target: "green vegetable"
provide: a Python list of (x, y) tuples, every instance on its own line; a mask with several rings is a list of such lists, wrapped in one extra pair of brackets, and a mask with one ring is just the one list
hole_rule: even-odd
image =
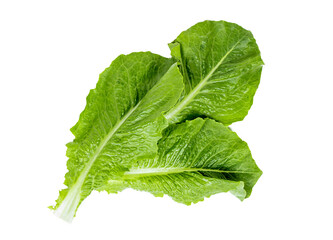
[(67, 155), (69, 159), (67, 163), (68, 172), (65, 177), (65, 184), (68, 188), (61, 191), (55, 206), (50, 208), (54, 210), (56, 215), (68, 221), (72, 220), (80, 204), (93, 190), (113, 192), (117, 192), (129, 187), (135, 189), (150, 192), (157, 196), (168, 195), (178, 202), (188, 204), (197, 202), (216, 193), (229, 191), (242, 200), (250, 195), (253, 187), (262, 173), (253, 160), (248, 145), (226, 126), (245, 117), (252, 104), (254, 95), (259, 83), (263, 63), (261, 59), (259, 50), (251, 33), (235, 24), (222, 21), (205, 21), (194, 26), (180, 34), (170, 46), (172, 58), (168, 59), (149, 52), (134, 53), (120, 56), (101, 74), (95, 89), (88, 94), (86, 107), (81, 114), (78, 122), (71, 130), (75, 137), (74, 141), (68, 144)]
[(79, 205), (93, 190), (100, 187), (114, 175), (121, 174), (130, 167), (132, 162), (142, 159), (154, 157), (157, 151), (157, 142), (161, 137), (162, 130), (168, 126), (167, 122), (161, 113), (170, 109), (177, 101), (183, 88), (182, 78), (175, 63), (170, 67), (171, 61), (157, 55), (148, 53), (133, 53), (127, 56), (121, 55), (101, 74), (96, 89), (92, 90), (87, 98), (87, 106), (81, 114), (78, 122), (71, 130), (75, 137), (74, 141), (68, 144), (67, 155), (69, 159), (67, 163), (68, 172), (65, 177), (65, 184), (69, 188), (61, 191), (54, 210), (56, 215), (68, 221), (72, 220)]
[(236, 121), (242, 120), (246, 115), (252, 104), (254, 95), (259, 83), (263, 62), (261, 59), (259, 50), (255, 40), (250, 32), (235, 24), (223, 21), (216, 22), (212, 21), (206, 21), (197, 24), (180, 34), (173, 43), (169, 44), (172, 56), (178, 60), (184, 77), (185, 88), (184, 97), (181, 102), (165, 116), (171, 122), (178, 122), (188, 119), (193, 119), (199, 116), (207, 116), (217, 120), (225, 124), (230, 124)]
[(250, 151), (246, 143), (239, 138), (236, 134), (222, 124), (209, 119), (204, 120), (200, 118), (194, 120), (172, 126), (167, 129), (163, 137), (158, 144), (159, 148), (158, 157), (143, 160), (134, 165), (121, 179), (109, 180), (109, 184), (98, 190), (106, 190), (110, 193), (118, 192), (128, 187), (138, 190), (150, 192), (156, 196), (162, 196), (166, 194), (173, 198), (175, 201), (189, 205), (217, 193), (230, 191), (241, 200), (251, 195), (252, 188), (262, 174), (261, 170), (257, 166), (252, 158)]

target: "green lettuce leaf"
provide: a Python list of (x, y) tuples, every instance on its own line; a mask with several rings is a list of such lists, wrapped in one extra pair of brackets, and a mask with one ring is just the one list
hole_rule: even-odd
[(132, 167), (132, 163), (142, 159), (153, 158), (157, 152), (157, 142), (162, 136), (162, 132), (168, 125), (167, 120), (163, 117), (162, 113), (169, 110), (177, 102), (183, 89), (182, 77), (176, 65), (169, 59), (147, 52), (141, 52), (120, 56), (112, 62), (111, 66), (102, 73), (95, 89), (91, 90), (87, 98), (87, 106), (81, 114), (78, 122), (71, 130), (75, 137), (74, 141), (68, 144), (67, 155), (69, 159), (67, 163), (68, 172), (65, 177), (65, 184), (68, 188), (60, 192), (57, 203), (53, 208), (56, 215), (68, 221), (72, 220), (80, 203), (95, 189), (99, 188), (110, 179), (122, 173)]
[(50, 208), (54, 210), (56, 215), (68, 221), (72, 220), (81, 202), (94, 190), (105, 190), (111, 193), (128, 188), (151, 192), (156, 196), (168, 195), (178, 202), (186, 204), (195, 203), (214, 194), (222, 192), (230, 192), (242, 200), (250, 196), (253, 187), (262, 173), (253, 160), (248, 145), (226, 126), (245, 117), (252, 104), (254, 95), (259, 83), (263, 64), (257, 44), (251, 33), (236, 24), (220, 21), (206, 21), (197, 24), (180, 34), (174, 42), (170, 44), (172, 60), (147, 52), (134, 53), (120, 56), (101, 74), (96, 87), (88, 94), (86, 107), (81, 114), (78, 122), (71, 130), (75, 137), (74, 141), (67, 144), (68, 172), (65, 177), (65, 184), (68, 188), (61, 191), (55, 206)]
[(149, 192), (156, 196), (162, 196), (166, 194), (176, 201), (188, 205), (203, 200), (203, 199), (217, 193), (229, 191), (242, 200), (250, 196), (253, 187), (262, 173), (252, 158), (251, 153), (246, 143), (227, 127), (213, 120), (197, 118), (197, 119), (179, 124), (173, 125), (166, 129), (163, 137), (158, 144), (159, 149), (159, 153), (157, 157), (140, 161), (135, 165), (119, 179), (112, 179), (108, 181), (109, 185), (104, 185), (98, 190), (105, 190), (112, 194), (127, 188), (132, 188), (137, 190)]
[(184, 78), (185, 88), (182, 100), (166, 116), (170, 123), (180, 122), (187, 119), (193, 119), (199, 116), (207, 116), (223, 123), (227, 125), (243, 119), (247, 114), (252, 104), (254, 95), (259, 84), (263, 62), (260, 56), (260, 52), (251, 32), (243, 28), (236, 24), (223, 21), (204, 21), (193, 26), (179, 35), (173, 43), (169, 44), (172, 56), (178, 60)]

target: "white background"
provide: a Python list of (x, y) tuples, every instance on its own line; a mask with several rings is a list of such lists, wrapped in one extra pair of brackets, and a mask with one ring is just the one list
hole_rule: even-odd
[[(0, 3), (0, 159), (0, 181), (1, 185), (0, 202), (0, 239), (251, 239), (333, 239), (332, 227), (333, 223), (332, 191), (333, 145), (332, 110), (333, 24), (331, 1), (160, 1), (7, 1)], [(53, 204), (61, 188), (66, 169), (65, 144), (73, 139), (69, 129), (76, 122), (85, 105), (85, 98), (91, 88), (95, 87), (99, 75), (119, 54), (148, 50), (169, 57), (168, 44), (182, 31), (200, 21), (208, 19), (233, 21), (252, 31), (260, 48), (265, 64), (260, 85), (249, 114), (244, 120), (231, 126), (248, 143), (257, 162), (264, 173), (256, 185), (250, 198), (242, 202), (229, 194), (219, 194), (190, 207), (173, 202), (169, 197), (156, 198), (147, 193), (128, 190), (116, 195), (95, 192), (83, 202), (73, 223), (69, 224), (55, 217), (47, 207)]]

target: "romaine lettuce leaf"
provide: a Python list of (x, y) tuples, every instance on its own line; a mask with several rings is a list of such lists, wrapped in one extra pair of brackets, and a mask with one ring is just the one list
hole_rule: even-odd
[(252, 104), (254, 95), (259, 83), (263, 63), (257, 44), (251, 33), (236, 24), (220, 21), (206, 21), (197, 24), (180, 34), (174, 42), (170, 44), (172, 59), (168, 59), (149, 52), (134, 53), (120, 56), (101, 74), (96, 87), (88, 96), (85, 110), (81, 113), (79, 121), (71, 130), (75, 137), (74, 141), (68, 144), (67, 155), (69, 159), (67, 163), (68, 172), (65, 177), (65, 184), (68, 188), (61, 191), (54, 209), (56, 215), (68, 221), (72, 220), (81, 202), (94, 190), (116, 192), (129, 188), (150, 192), (157, 196), (168, 195), (178, 202), (186, 204), (194, 203), (219, 192), (230, 192), (242, 200), (250, 196), (253, 187), (262, 173), (253, 160), (248, 145), (226, 126), (245, 117)]
[(197, 24), (180, 34), (169, 46), (173, 57), (178, 60), (182, 73), (184, 77), (185, 89), (182, 100), (166, 116), (170, 123), (174, 123), (200, 116), (207, 116), (228, 125), (236, 121), (242, 120), (247, 114), (252, 104), (254, 95), (259, 84), (263, 62), (261, 58), (259, 49), (251, 32), (243, 28), (236, 24), (223, 21), (205, 21)]
[(168, 195), (175, 201), (189, 205), (217, 193), (229, 191), (242, 200), (250, 196), (253, 187), (262, 173), (252, 158), (251, 153), (246, 143), (227, 127), (213, 120), (197, 118), (197, 119), (174, 125), (168, 128), (165, 132), (163, 138), (158, 142), (159, 152), (157, 157), (140, 161), (135, 165), (120, 179), (110, 179), (108, 183), (98, 190), (105, 190), (113, 194), (126, 188), (132, 188), (137, 190), (149, 192), (156, 196)]
[(157, 154), (157, 142), (162, 136), (162, 131), (169, 125), (161, 113), (169, 110), (177, 101), (183, 88), (182, 77), (176, 65), (169, 59), (147, 52), (141, 52), (120, 56), (112, 62), (111, 66), (102, 73), (95, 89), (91, 90), (87, 98), (87, 104), (78, 122), (71, 130), (75, 137), (74, 141), (68, 144), (67, 155), (69, 159), (67, 163), (68, 172), (65, 177), (65, 184), (68, 188), (61, 191), (54, 210), (56, 215), (66, 220), (71, 221), (80, 203), (90, 194), (92, 190), (100, 187), (111, 178), (122, 174), (131, 167), (133, 162), (153, 157)]

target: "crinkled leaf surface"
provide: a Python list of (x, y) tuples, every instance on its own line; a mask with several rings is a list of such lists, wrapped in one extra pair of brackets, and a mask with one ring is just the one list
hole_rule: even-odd
[[(93, 190), (106, 190), (110, 192), (117, 192), (128, 187), (152, 193), (156, 196), (169, 195), (176, 201), (186, 204), (194, 203), (219, 192), (231, 192), (241, 200), (250, 196), (253, 186), (261, 175), (261, 171), (256, 165), (246, 144), (234, 132), (224, 126), (243, 119), (252, 105), (253, 98), (259, 83), (263, 63), (255, 40), (250, 32), (235, 24), (222, 21), (206, 21), (197, 24), (180, 34), (174, 42), (169, 44), (173, 59), (169, 59), (147, 52), (120, 56), (101, 74), (96, 89), (92, 90), (87, 98), (87, 106), (80, 116), (79, 122), (71, 129), (76, 139), (67, 145), (68, 169), (65, 179), (65, 184), (68, 188), (61, 191), (56, 206), (52, 207), (57, 215), (70, 222), (80, 204)], [(203, 116), (217, 120), (207, 120), (196, 118)], [(178, 63), (179, 71), (174, 61)]]
[(122, 55), (112, 62), (111, 66), (102, 73), (97, 84), (96, 89), (92, 90), (87, 98), (87, 104), (78, 122), (71, 130), (75, 137), (74, 141), (68, 144), (67, 155), (69, 159), (67, 163), (68, 171), (65, 177), (65, 184), (68, 188), (61, 191), (55, 207), (55, 214), (66, 220), (71, 221), (80, 203), (90, 194), (92, 190), (100, 187), (112, 177), (122, 174), (131, 167), (133, 162), (140, 160), (154, 157), (157, 152), (157, 142), (162, 136), (162, 130), (169, 125), (161, 113), (169, 110), (177, 101), (183, 88), (182, 77), (176, 65), (167, 59), (149, 52), (141, 52), (128, 55)]
[(141, 160), (137, 165), (132, 167), (129, 172), (125, 173), (122, 179), (118, 179), (109, 180), (109, 184), (103, 186), (100, 190), (106, 190), (109, 192), (117, 192), (129, 187), (137, 190), (150, 192), (156, 196), (168, 195), (178, 202), (186, 204), (191, 204), (217, 193), (230, 191), (241, 200), (250, 196), (253, 187), (262, 173), (255, 163), (252, 157), (249, 149), (246, 143), (227, 127), (213, 120), (197, 118), (197, 119), (171, 126), (166, 130), (163, 137), (158, 144), (159, 148), (159, 153), (157, 157), (146, 160)]
[(195, 25), (187, 30), (181, 33), (173, 43), (169, 44), (172, 56), (178, 60), (180, 65), (181, 71), (184, 77), (185, 89), (184, 95), (182, 101), (165, 116), (171, 123), (179, 122), (188, 119), (193, 119), (199, 116), (207, 116), (228, 125), (236, 121), (242, 120), (246, 115), (252, 104), (254, 95), (259, 84), (263, 62), (260, 56), (260, 52), (254, 38), (250, 31), (244, 29), (236, 24), (223, 21), (205, 21)]

